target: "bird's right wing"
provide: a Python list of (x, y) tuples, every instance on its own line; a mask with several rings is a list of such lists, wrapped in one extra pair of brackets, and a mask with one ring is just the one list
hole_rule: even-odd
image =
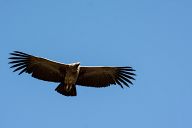
[(84, 67), (80, 67), (79, 77), (78, 78), (76, 84), (79, 85), (93, 87), (106, 87), (113, 84), (117, 84), (121, 86), (123, 89), (123, 84), (129, 87), (129, 84), (132, 84), (132, 81), (130, 80), (135, 80), (133, 76), (135, 76), (136, 75), (132, 72), (135, 71), (135, 70), (130, 67), (90, 67), (82, 66)]
[(21, 70), (19, 74), (19, 75), (23, 73), (24, 72), (31, 74), (32, 74), (32, 77), (42, 80), (53, 82), (60, 82), (62, 78), (64, 78), (66, 67), (66, 65), (64, 64), (59, 63), (42, 58), (33, 56), (22, 52), (16, 51), (12, 53), (9, 54), (13, 55), (8, 59), (12, 60), (8, 63), (13, 65), (9, 68), (16, 68), (14, 71), (14, 72), (20, 70)]

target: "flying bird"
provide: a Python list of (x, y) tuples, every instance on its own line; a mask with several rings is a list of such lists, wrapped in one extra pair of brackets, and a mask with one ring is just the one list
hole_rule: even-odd
[(22, 52), (16, 51), (10, 53), (11, 57), (9, 58), (10, 60), (9, 64), (11, 64), (11, 68), (15, 68), (13, 72), (18, 71), (20, 70), (19, 75), (25, 72), (32, 75), (32, 77), (42, 80), (51, 82), (55, 82), (60, 83), (56, 88), (55, 90), (59, 93), (65, 96), (77, 96), (76, 85), (91, 87), (97, 87), (97, 88), (110, 86), (111, 85), (120, 85), (123, 89), (123, 85), (129, 87), (130, 84), (133, 84), (131, 80), (135, 80), (134, 78), (135, 74), (132, 72), (136, 71), (131, 67), (125, 66), (125, 67), (103, 66), (80, 66), (79, 62), (75, 63), (67, 64), (57, 62), (44, 58), (30, 55)]

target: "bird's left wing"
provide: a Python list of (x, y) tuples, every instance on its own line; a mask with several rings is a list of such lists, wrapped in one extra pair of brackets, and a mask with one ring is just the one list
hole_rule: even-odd
[[(13, 72), (21, 70), (20, 71), (19, 75), (23, 73), (24, 72), (31, 74), (32, 74), (32, 77), (42, 80), (53, 82), (60, 82), (63, 77), (65, 70), (66, 65), (64, 64), (59, 63), (42, 58), (33, 56), (22, 52), (17, 51), (13, 51), (15, 52), (9, 54), (13, 55), (8, 59), (12, 60), (8, 63), (13, 65), (9, 68), (16, 68)], [(64, 73), (61, 73), (62, 72)]]
[(135, 71), (135, 70), (130, 67), (89, 67), (84, 66), (80, 67), (80, 69), (79, 76), (76, 83), (78, 85), (93, 87), (106, 87), (112, 84), (117, 84), (121, 86), (123, 89), (123, 84), (129, 87), (129, 84), (133, 84), (131, 80), (135, 80), (133, 76), (135, 76), (136, 75), (132, 72)]

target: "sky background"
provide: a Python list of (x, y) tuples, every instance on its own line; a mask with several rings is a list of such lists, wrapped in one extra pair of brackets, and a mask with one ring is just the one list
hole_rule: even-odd
[[(125, 128), (192, 128), (192, 25), (192, 2), (189, 0), (136, 0), (132, 1), (124, 0), (35, 0), (28, 1), (24, 0), (0, 0), (0, 50), (1, 54), (0, 63), (0, 75), (1, 81), (0, 88), (0, 128), (54, 128)], [(31, 77), (27, 73), (19, 76), (10, 69), (8, 63), (9, 53), (15, 50), (18, 50), (26, 53), (51, 59), (59, 62), (70, 63), (80, 61), (81, 65), (128, 66), (132, 66), (136, 71), (137, 76), (132, 87), (123, 89), (119, 86), (111, 86), (107, 88), (98, 89), (78, 86), (77, 89), (78, 97), (65, 97), (54, 91), (58, 84), (38, 80)]]

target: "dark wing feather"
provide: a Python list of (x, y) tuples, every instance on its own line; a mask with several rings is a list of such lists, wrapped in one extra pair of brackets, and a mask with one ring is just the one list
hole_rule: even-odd
[(78, 85), (93, 87), (106, 87), (112, 84), (117, 84), (121, 86), (123, 89), (123, 85), (126, 85), (128, 88), (130, 84), (133, 84), (131, 80), (135, 80), (133, 76), (135, 76), (136, 75), (132, 72), (136, 71), (130, 67), (86, 67), (82, 66), (84, 67), (80, 67), (80, 70), (78, 79), (76, 83)]
[(66, 66), (67, 65), (63, 64), (48, 60), (43, 58), (37, 57), (24, 53), (17, 51), (13, 51), (15, 52), (9, 54), (13, 55), (8, 59), (12, 60), (8, 63), (13, 65), (9, 68), (15, 68), (14, 72), (21, 70), (20, 71), (19, 75), (23, 73), (24, 72), (31, 74), (35, 78), (42, 80), (54, 82), (60, 82), (62, 78), (64, 78)]

